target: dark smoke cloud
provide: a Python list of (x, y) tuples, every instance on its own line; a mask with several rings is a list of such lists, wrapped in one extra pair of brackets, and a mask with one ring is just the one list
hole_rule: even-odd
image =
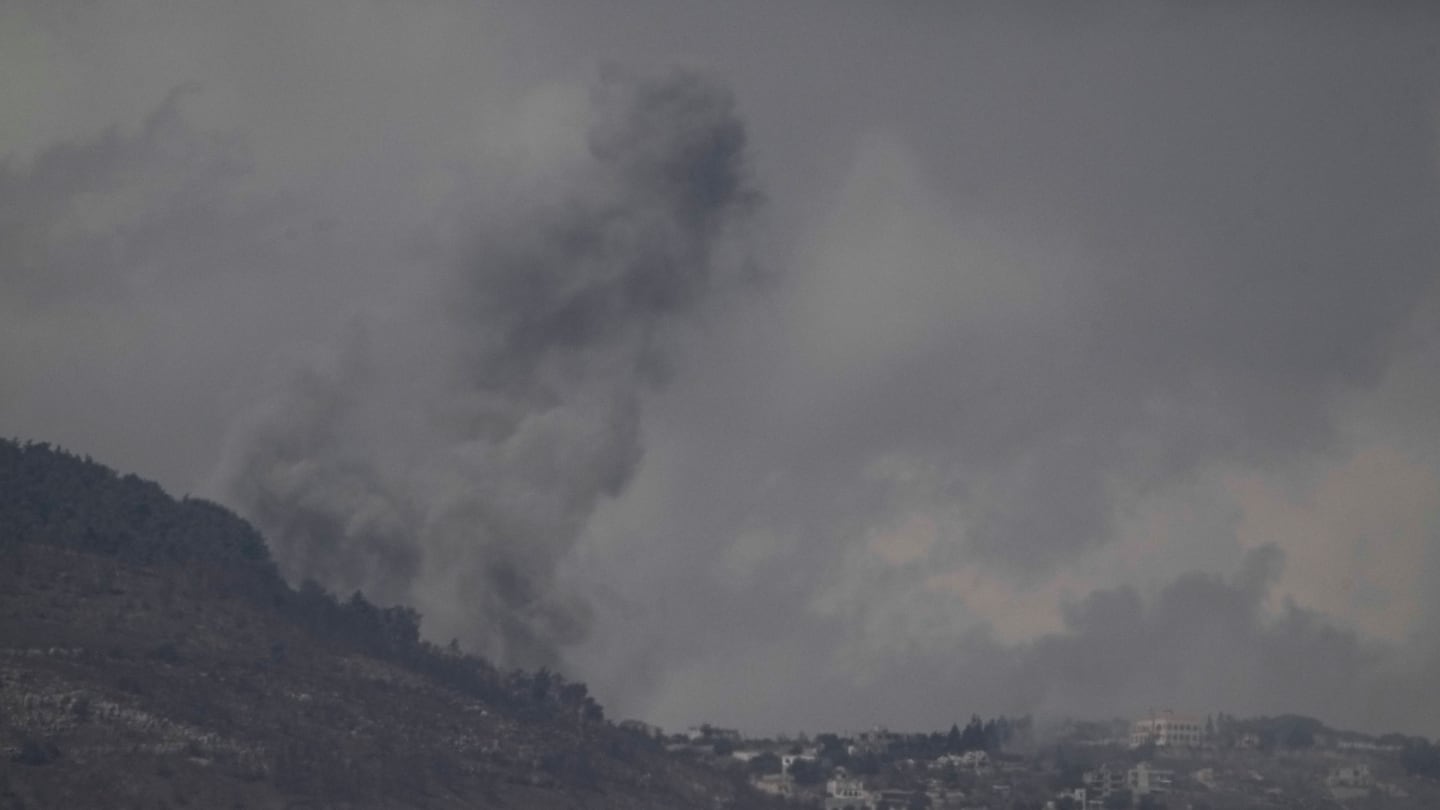
[[(590, 618), (586, 604), (557, 590), (553, 575), (599, 502), (622, 491), (643, 454), (639, 426), (642, 392), (665, 377), (667, 335), (718, 293), (744, 282), (746, 273), (725, 247), (756, 200), (745, 169), (745, 132), (727, 92), (692, 72), (643, 79), (612, 70), (596, 85), (587, 142), (592, 162), (577, 173), (569, 196), (492, 214), (492, 221), (461, 222), (431, 253), (456, 256), (434, 276), (446, 314), (421, 337), (387, 331), (418, 326), (364, 322), (336, 355), (306, 370), (231, 444), (235, 501), (266, 532), (286, 573), (344, 590), (359, 588), (384, 601), (412, 600), (428, 611), (431, 633), (457, 636), (508, 663), (553, 663), (560, 647), (584, 636)], [(397, 360), (395, 345), (419, 346), (416, 353)]]

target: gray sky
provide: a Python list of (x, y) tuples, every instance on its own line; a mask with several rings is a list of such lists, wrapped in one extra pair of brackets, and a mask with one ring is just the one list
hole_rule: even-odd
[(1440, 735), (1440, 636), (1440, 390), (1440, 14), (1410, 4), (1362, 11), (1326, 4), (1172, 4), (512, 3), (11, 3), (0, 16), (0, 422), (6, 434), (48, 440), (238, 509), (266, 531), (287, 574), (418, 605), (428, 633), (518, 664), (555, 664), (590, 682), (614, 713), (676, 726), (704, 720), (763, 731), (869, 726), (935, 728), (978, 711), (1099, 716), (1165, 706), (1194, 712), (1309, 712), (1339, 725)]

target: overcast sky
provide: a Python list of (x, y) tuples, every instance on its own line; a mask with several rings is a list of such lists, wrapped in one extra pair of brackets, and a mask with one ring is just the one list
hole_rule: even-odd
[(1033, 4), (286, 2), (9, 2), (0, 18), (0, 427), (227, 504), (260, 525), (287, 574), (420, 607), (427, 632), (516, 665), (553, 665), (590, 683), (612, 712), (676, 726), (707, 721), (765, 732), (868, 727), (937, 728), (975, 712), (1104, 717), (1166, 707), (1197, 713), (1311, 713), (1341, 727), (1440, 734), (1440, 276), (1440, 13), (1418, 4)]

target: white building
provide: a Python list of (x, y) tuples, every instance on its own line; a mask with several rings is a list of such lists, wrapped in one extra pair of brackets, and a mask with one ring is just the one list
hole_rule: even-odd
[(1083, 776), (1083, 783), (1091, 798), (1103, 798), (1127, 787), (1127, 774), (1123, 766), (1106, 764), (1095, 770), (1086, 771)]
[(807, 752), (798, 754), (787, 754), (781, 755), (781, 766), (783, 774), (789, 774), (792, 766), (798, 762), (806, 762), (813, 763), (818, 761), (818, 756), (814, 753)]
[(1333, 769), (1327, 777), (1327, 782), (1331, 787), (1370, 788), (1374, 783), (1374, 779), (1367, 764), (1353, 764)]
[(861, 780), (840, 776), (827, 781), (827, 793), (824, 805), (826, 810), (873, 810), (876, 801), (874, 795), (866, 790)]
[(1153, 768), (1149, 763), (1142, 762), (1127, 772), (1127, 786), (1137, 796), (1141, 796), (1156, 793), (1165, 793), (1170, 791), (1174, 780), (1174, 771)]
[(1115, 764), (1103, 765), (1097, 769), (1085, 772), (1083, 779), (1085, 796), (1089, 802), (1100, 802), (1118, 791), (1127, 790), (1136, 796), (1169, 792), (1174, 782), (1174, 771), (1155, 768), (1145, 761), (1126, 770), (1123, 765)]
[(759, 791), (772, 795), (787, 797), (793, 795), (794, 789), (793, 781), (787, 776), (783, 774), (768, 774), (755, 777), (752, 781), (752, 785)]
[(1362, 739), (1341, 739), (1336, 742), (1335, 747), (1340, 750), (1380, 752), (1398, 752), (1404, 750), (1402, 745), (1394, 743), (1383, 744), (1374, 740)]
[(1177, 715), (1167, 711), (1135, 722), (1132, 727), (1130, 743), (1133, 748), (1152, 743), (1158, 747), (1200, 747), (1205, 741), (1205, 722), (1192, 717)]
[(972, 768), (978, 772), (982, 770), (988, 770), (990, 763), (989, 757), (985, 751), (981, 750), (971, 750), (964, 753), (960, 758), (960, 764), (965, 767)]
[(687, 729), (686, 736), (692, 741), (703, 741), (707, 742), (722, 741), (734, 743), (741, 741), (742, 735), (738, 730), (715, 727), (708, 724), (703, 724), (699, 726), (692, 726)]

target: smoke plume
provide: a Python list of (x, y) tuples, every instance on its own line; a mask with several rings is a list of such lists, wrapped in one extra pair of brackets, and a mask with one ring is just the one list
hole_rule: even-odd
[(426, 242), (433, 266), (415, 276), (441, 293), (425, 299), (443, 314), (397, 327), (381, 315), (359, 319), (338, 347), (301, 370), (230, 442), (230, 478), (234, 501), (268, 535), (282, 568), (291, 579), (313, 578), (336, 590), (362, 589), (378, 601), (410, 601), (423, 609), (431, 635), (460, 639), (508, 664), (552, 664), (562, 646), (584, 637), (590, 617), (586, 604), (556, 591), (555, 572), (599, 502), (622, 491), (643, 454), (639, 424), (643, 392), (667, 376), (667, 340), (717, 294), (744, 282), (744, 264), (730, 257), (736, 230), (755, 201), (745, 170), (745, 132), (728, 93), (696, 74), (676, 73), (654, 80), (607, 72), (592, 92), (586, 164), (575, 167), (563, 197), (496, 211), (493, 203), (461, 204), (467, 221)]

